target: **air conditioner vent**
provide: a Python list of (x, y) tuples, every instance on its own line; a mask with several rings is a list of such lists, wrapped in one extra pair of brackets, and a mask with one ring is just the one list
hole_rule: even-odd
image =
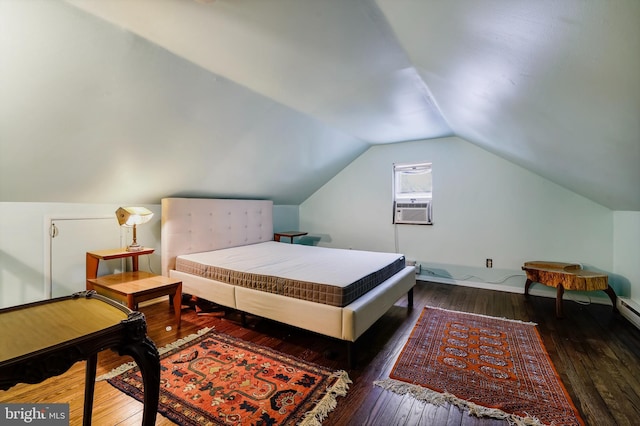
[(427, 208), (429, 207), (429, 203), (397, 203), (396, 207), (397, 206), (399, 208)]
[(431, 215), (431, 203), (397, 203), (394, 209), (393, 223), (398, 224), (432, 224)]

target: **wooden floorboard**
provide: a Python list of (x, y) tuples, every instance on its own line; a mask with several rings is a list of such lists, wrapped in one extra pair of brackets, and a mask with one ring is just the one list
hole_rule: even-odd
[[(409, 310), (403, 296), (356, 344), (357, 368), (347, 369), (346, 347), (343, 342), (249, 315), (247, 327), (242, 327), (239, 312), (229, 311), (224, 318), (199, 316), (192, 310), (183, 310), (183, 326), (180, 331), (174, 327), (172, 310), (166, 302), (141, 307), (147, 318), (149, 336), (160, 347), (207, 327), (334, 369), (346, 369), (354, 382), (345, 398), (339, 398), (337, 407), (326, 420), (327, 425), (413, 426), (417, 425), (494, 426), (507, 424), (500, 420), (475, 418), (450, 405), (436, 406), (419, 401), (407, 395), (398, 395), (373, 385), (374, 381), (386, 379), (425, 305), (538, 323), (540, 336), (569, 394), (588, 425), (635, 425), (640, 417), (640, 331), (618, 314), (613, 314), (610, 306), (565, 302), (566, 319), (555, 319), (555, 299), (502, 292), (453, 285), (418, 282), (414, 294), (414, 308)], [(71, 425), (80, 425), (82, 421), (84, 378), (84, 363), (77, 363), (68, 372), (36, 385), (18, 385), (7, 391), (0, 391), (0, 402), (32, 403), (37, 402), (70, 403)], [(142, 405), (103, 381), (96, 384), (93, 420), (93, 425), (139, 425), (142, 417)], [(131, 359), (106, 350), (98, 356), (98, 376)], [(156, 425), (173, 425), (171, 421), (158, 414)]]

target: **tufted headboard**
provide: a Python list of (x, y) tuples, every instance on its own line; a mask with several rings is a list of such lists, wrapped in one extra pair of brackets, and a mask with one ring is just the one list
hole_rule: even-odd
[(209, 251), (273, 240), (273, 202), (269, 200), (198, 199), (194, 198), (166, 198), (161, 201), (162, 212), (161, 221), (161, 253), (162, 275), (168, 276), (170, 270), (175, 267), (176, 258), (178, 255)]

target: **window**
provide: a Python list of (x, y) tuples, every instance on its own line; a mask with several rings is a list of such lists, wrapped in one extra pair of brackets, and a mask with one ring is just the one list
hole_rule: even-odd
[(393, 169), (393, 198), (394, 208), (393, 223), (400, 224), (432, 224), (432, 163), (416, 163), (414, 164), (394, 164)]

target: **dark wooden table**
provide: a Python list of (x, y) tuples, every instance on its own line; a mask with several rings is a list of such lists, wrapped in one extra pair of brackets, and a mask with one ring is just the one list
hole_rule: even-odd
[(274, 233), (274, 241), (279, 242), (280, 242), (282, 237), (288, 238), (290, 239), (290, 243), (293, 243), (295, 237), (303, 236), (308, 234), (307, 232), (297, 231), (284, 231), (280, 232)]
[(146, 336), (146, 320), (142, 313), (133, 311), (107, 298), (90, 291), (77, 293), (70, 296), (7, 308), (0, 310), (0, 390), (6, 390), (19, 383), (39, 383), (50, 377), (64, 373), (76, 362), (86, 360), (85, 387), (83, 425), (91, 425), (91, 420), (98, 352), (111, 349), (122, 355), (130, 355), (140, 368), (144, 385), (144, 404), (143, 425), (150, 426), (155, 424), (159, 395), (160, 364), (156, 345)]

